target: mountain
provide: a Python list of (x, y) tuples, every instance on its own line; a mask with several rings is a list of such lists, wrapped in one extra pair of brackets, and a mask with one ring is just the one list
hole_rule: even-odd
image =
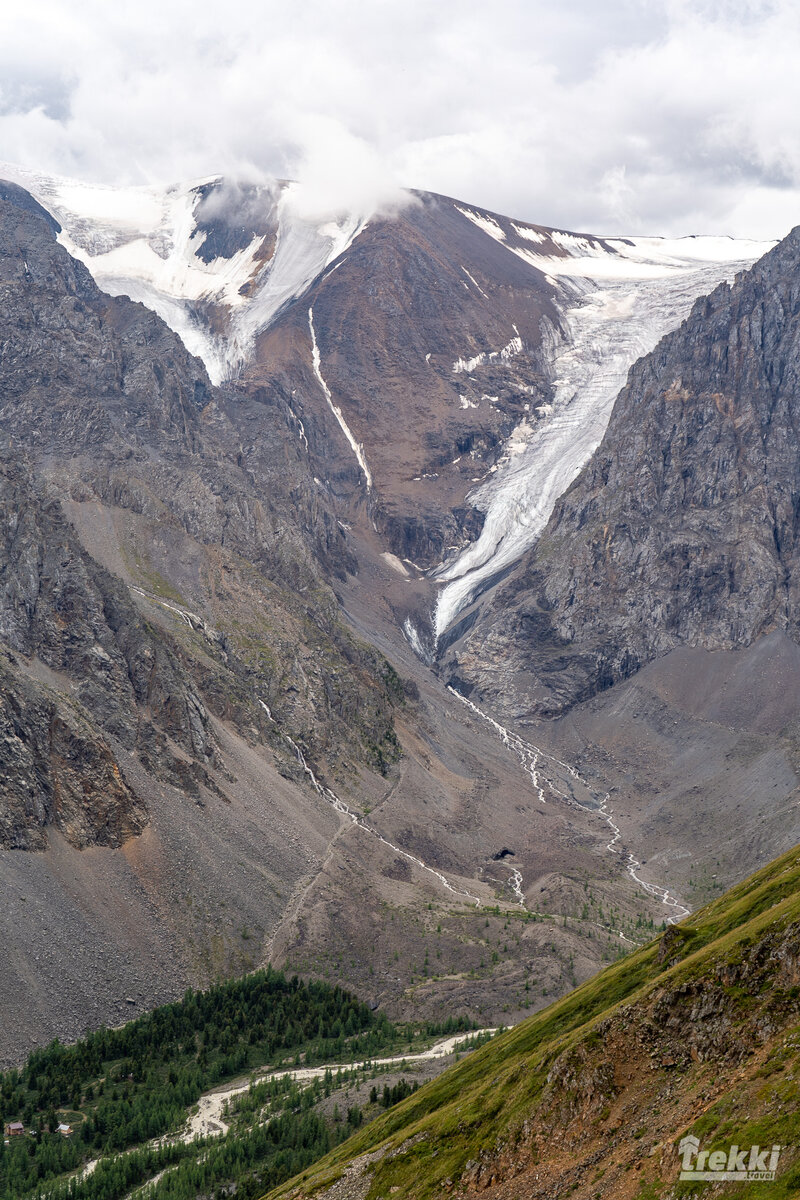
[(524, 553), (545, 524), (554, 502), (595, 450), (628, 367), (684, 316), (695, 298), (758, 257), (772, 244), (717, 238), (603, 238), (531, 225), (430, 193), (404, 193), (388, 215), (357, 213), (312, 216), (304, 209), (302, 188), (292, 183), (241, 184), (221, 177), (164, 189), (112, 189), (48, 177), (6, 166), (2, 172), (24, 184), (62, 226), (60, 240), (106, 291), (138, 299), (156, 311), (203, 360), (214, 382), (231, 381), (248, 395), (286, 406), (300, 448), (357, 533), (391, 556), (397, 577), (384, 591), (399, 623), (427, 657), (471, 598)]
[(397, 571), (345, 516), (332, 489), (315, 477), (286, 400), (240, 383), (219, 388), (156, 313), (123, 296), (110, 297), (59, 243), (59, 223), (28, 193), (9, 181), (0, 188), (0, 285), (3, 289), (0, 409), (7, 443), (0, 458), (3, 555), (0, 570), (0, 668), (3, 678), (0, 811), (4, 1030), (0, 1053), (7, 1064), (52, 1036), (69, 1039), (176, 997), (185, 989), (268, 962), (351, 985), (396, 1015), (430, 1019), (443, 1006), (472, 1020), (530, 1011), (592, 972), (681, 908), (675, 898), (637, 880), (622, 844), (611, 850), (603, 794), (543, 748), (511, 738), (446, 690), (412, 650), (382, 596)]
[[(443, 197), (411, 194), (392, 216), (304, 218), (290, 183), (250, 188), (215, 179), (164, 191), (116, 192), (35, 176), (0, 193), (0, 282), (3, 288), (0, 408), (8, 444), (0, 471), (5, 525), (0, 627), (5, 694), (0, 865), (8, 899), (0, 917), (8, 967), (1, 980), (6, 1063), (50, 1036), (69, 1037), (265, 962), (348, 986), (395, 1017), (429, 1020), (446, 1011), (478, 1021), (519, 1021), (778, 851), (792, 835), (797, 780), (791, 727), (724, 726), (714, 688), (701, 698), (643, 672), (608, 693), (617, 709), (587, 703), (522, 735), (497, 716), (526, 694), (527, 675), (510, 674), (503, 700), (471, 686), (463, 639), (538, 535), (552, 505), (601, 438), (616, 389), (632, 359), (688, 310), (694, 297), (760, 252), (754, 243), (595, 238), (522, 224)], [(503, 667), (489, 637), (474, 660)], [(768, 652), (791, 673), (791, 648), (782, 643)], [(531, 489), (544, 499), (532, 520)]]
[(800, 1186), (796, 1101), (800, 1064), (797, 1034), (800, 1007), (800, 858), (795, 848), (738, 887), (543, 1011), (465, 1058), (271, 1196), (332, 1197), (468, 1195), (549, 1200), (560, 1196), (668, 1197), (690, 1194), (677, 1180), (683, 1165), (701, 1170), (697, 1152), (702, 1149), (706, 1169), (725, 1166), (744, 1150), (743, 1170), (774, 1170), (774, 1182), (714, 1182), (714, 1195), (791, 1197)]

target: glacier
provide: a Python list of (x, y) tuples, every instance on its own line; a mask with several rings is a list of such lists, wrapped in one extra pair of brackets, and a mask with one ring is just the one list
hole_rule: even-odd
[[(527, 413), (508, 438), (497, 461), (466, 499), (486, 516), (480, 537), (428, 573), (439, 587), (433, 620), (437, 642), (491, 579), (517, 561), (542, 533), (555, 503), (585, 465), (604, 434), (613, 404), (631, 364), (685, 317), (695, 299), (750, 265), (775, 244), (713, 236), (679, 238), (596, 236), (530, 225), (439, 197), (475, 227), (525, 263), (555, 289), (561, 328), (542, 323), (542, 351), (549, 363), (553, 400)], [(98, 285), (111, 295), (126, 295), (156, 311), (204, 363), (214, 384), (234, 378), (253, 354), (256, 339), (291, 300), (303, 296), (315, 279), (338, 267), (340, 258), (365, 229), (372, 213), (346, 213), (310, 220), (305, 212), (300, 184), (277, 180), (257, 186), (256, 195), (274, 222), (274, 244), (265, 262), (265, 236), (254, 234), (249, 245), (206, 262), (200, 252), (208, 235), (198, 224), (204, 191), (226, 182), (221, 175), (164, 187), (112, 187), (51, 176), (0, 162), (0, 175), (25, 187), (63, 226), (58, 240), (88, 268)], [(501, 366), (528, 350), (513, 323), (504, 346), (451, 360), (453, 375), (480, 383), (482, 369)], [(308, 310), (313, 372), (355, 455), (370, 493), (374, 487), (365, 447), (354, 437), (323, 376), (312, 313)], [(491, 302), (466, 265), (461, 264), (464, 286)], [(461, 409), (477, 407), (479, 401), (458, 393)], [(296, 414), (300, 439), (307, 446), (304, 424)], [(495, 402), (490, 389), (481, 398)]]
[[(114, 187), (43, 174), (0, 162), (0, 176), (24, 186), (62, 226), (58, 241), (88, 268), (99, 287), (110, 295), (124, 295), (152, 309), (180, 336), (189, 351), (201, 359), (215, 385), (235, 376), (251, 355), (256, 336), (267, 327), (286, 303), (299, 295), (344, 252), (366, 226), (367, 214), (347, 213), (311, 221), (304, 215), (299, 184), (276, 181), (262, 186), (265, 207), (275, 203), (277, 224), (275, 248), (267, 263), (260, 258), (264, 237), (255, 235), (248, 246), (229, 257), (219, 256), (206, 263), (198, 254), (207, 236), (197, 225), (204, 185), (223, 183), (223, 176), (214, 176), (164, 187)], [(198, 317), (198, 304), (224, 307), (228, 315), (227, 325), (215, 331)]]
[[(662, 336), (682, 322), (695, 300), (766, 253), (776, 243), (738, 240), (723, 237), (587, 239), (554, 232), (550, 240), (568, 252), (563, 256), (541, 254), (531, 247), (510, 244), (498, 222), (467, 209), (459, 209), (483, 231), (545, 274), (557, 286), (564, 330), (560, 337), (552, 329), (548, 339), (554, 399), (536, 411), (540, 419), (528, 417), (516, 427), (490, 477), (469, 495), (468, 501), (486, 515), (479, 538), (430, 573), (441, 586), (435, 605), (434, 630), (437, 641), (494, 576), (520, 559), (542, 533), (557, 500), (582, 470), (603, 437), (615, 399), (633, 362), (653, 349)], [(526, 231), (526, 239), (537, 245), (544, 239), (533, 231)]]

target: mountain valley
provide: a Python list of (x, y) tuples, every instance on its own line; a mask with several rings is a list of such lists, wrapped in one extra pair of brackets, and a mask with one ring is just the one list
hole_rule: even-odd
[[(475, 1019), (537, 1005), (631, 943), (630, 929), (661, 919), (661, 908), (604, 849), (608, 826), (594, 811), (603, 801), (554, 760), (543, 792), (493, 730), (446, 691), (411, 650), (381, 594), (398, 573), (367, 537), (358, 542), (308, 473), (289, 407), (237, 386), (217, 391), (175, 336), (142, 306), (106, 296), (56, 242), (54, 220), (14, 184), (6, 184), (3, 205), (5, 491), (4, 639), (7, 692), (3, 863), (9, 890), (4, 912), (6, 1063), (45, 1036), (70, 1036), (177, 995), (183, 987), (256, 966), (266, 956), (304, 971), (348, 980), (396, 1012), (434, 1012), (443, 997)], [(555, 906), (574, 921), (555, 936), (527, 920), (526, 891), (542, 893), (530, 910)]]
[(433, 1022), (444, 1012), (474, 1025), (516, 1025), (800, 841), (799, 676), (793, 577), (797, 487), (794, 449), (798, 266), (796, 234), (776, 246), (719, 239), (600, 238), (525, 224), (432, 193), (410, 193), (395, 213), (309, 218), (286, 183), (247, 185), (214, 179), (161, 191), (97, 189), (7, 168), (0, 190), (0, 312), (1, 722), (0, 869), (4, 883), (3, 1067), (54, 1037), (68, 1040), (265, 964), (348, 988), (395, 1020)]

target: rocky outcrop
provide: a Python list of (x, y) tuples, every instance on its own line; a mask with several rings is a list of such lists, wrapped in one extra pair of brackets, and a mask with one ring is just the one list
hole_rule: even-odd
[[(7, 452), (0, 456), (0, 642), (17, 666), (20, 679), (4, 688), (4, 738), (0, 757), (3, 779), (3, 804), (0, 808), (0, 843), (19, 848), (40, 845), (44, 826), (55, 823), (75, 845), (117, 845), (144, 826), (145, 808), (125, 782), (108, 740), (128, 750), (138, 750), (161, 775), (177, 782), (186, 776), (186, 759), (201, 764), (213, 762), (216, 753), (207, 712), (193, 684), (164, 638), (147, 628), (123, 584), (98, 565), (82, 547), (56, 500), (46, 498), (31, 480), (29, 465)], [(37, 686), (36, 679), (54, 684), (48, 693)], [(22, 832), (29, 824), (38, 831), (35, 839)]]
[(57, 694), (23, 675), (17, 657), (0, 657), (0, 846), (9, 849), (42, 850), (46, 844), (46, 829), (55, 826), (72, 845), (82, 849), (90, 845), (117, 847), (144, 828), (147, 820), (147, 809), (126, 780), (111, 748), (77, 704), (64, 703)]
[(10, 649), (69, 677), (77, 700), (106, 732), (130, 749), (142, 737), (139, 707), (143, 707), (163, 732), (192, 756), (210, 761), (214, 753), (205, 710), (195, 690), (167, 646), (147, 629), (124, 586), (88, 556), (65, 518), (57, 501), (44, 498), (32, 483), (25, 465), (7, 455), (0, 457), (0, 639)]
[(516, 713), (556, 713), (632, 674), (646, 662), (682, 644), (721, 650), (745, 646), (772, 628), (800, 632), (800, 460), (797, 455), (798, 377), (800, 370), (800, 230), (796, 230), (749, 271), (696, 303), (689, 318), (634, 367), (618, 398), (603, 442), (582, 475), (559, 501), (543, 537), (451, 657), (450, 673), (496, 698), (513, 693)]

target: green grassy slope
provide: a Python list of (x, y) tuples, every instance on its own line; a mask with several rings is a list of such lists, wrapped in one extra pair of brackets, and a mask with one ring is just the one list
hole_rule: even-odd
[(800, 1002), (800, 852), (794, 849), (644, 948), (608, 968), (564, 998), (466, 1058), (272, 1195), (311, 1194), (334, 1182), (359, 1155), (380, 1152), (356, 1195), (425, 1197), (479, 1184), (505, 1196), (646, 1196), (689, 1195), (697, 1185), (677, 1184), (677, 1142), (692, 1129), (711, 1150), (711, 1138), (799, 1146), (782, 1152), (779, 1176), (773, 1183), (731, 1183), (732, 1195), (781, 1197), (800, 1194), (800, 1173), (792, 1164), (800, 1149), (798, 1069)]

